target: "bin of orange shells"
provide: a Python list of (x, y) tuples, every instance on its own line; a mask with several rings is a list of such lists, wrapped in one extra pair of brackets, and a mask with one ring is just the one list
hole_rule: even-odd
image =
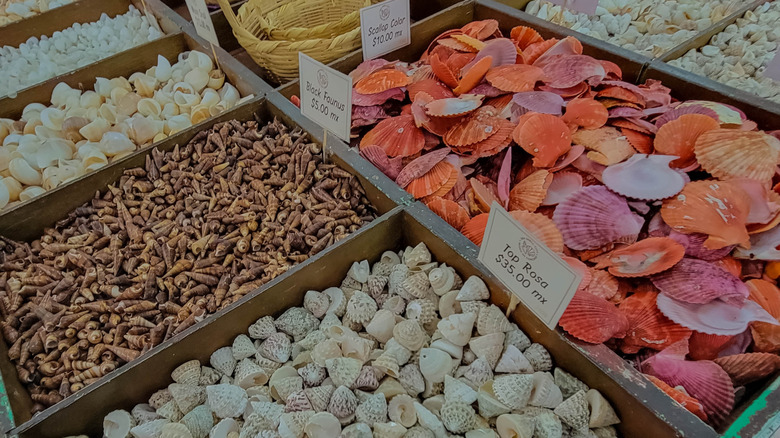
[(418, 62), (407, 64), (378, 59), (365, 62), (353, 71), (353, 133), (362, 156), (479, 246), (493, 201), (506, 208), (514, 218), (583, 275), (584, 280), (559, 323), (572, 337), (593, 344), (606, 343), (626, 358), (676, 400), (713, 427), (721, 424), (734, 408), (737, 388), (766, 378), (780, 369), (780, 290), (777, 285), (780, 233), (780, 133), (762, 131), (737, 108), (711, 101), (676, 101), (671, 90), (655, 80), (636, 85), (622, 81), (620, 67), (582, 54), (582, 45), (574, 38), (544, 40), (534, 29), (520, 26), (504, 37), (495, 21), (489, 19), (445, 32), (434, 40)]

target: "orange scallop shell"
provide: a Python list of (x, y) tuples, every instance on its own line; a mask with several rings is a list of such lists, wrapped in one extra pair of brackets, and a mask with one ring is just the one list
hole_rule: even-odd
[(629, 329), (626, 337), (622, 339), (621, 349), (624, 353), (633, 354), (644, 348), (649, 348), (659, 351), (677, 342), (687, 338), (691, 335), (692, 331), (672, 321), (662, 314), (656, 305), (657, 291), (641, 291), (629, 296), (623, 300), (619, 306), (626, 316), (629, 322)]
[(457, 95), (468, 93), (470, 91), (480, 83), (492, 65), (492, 56), (485, 56), (477, 61), (462, 77), (459, 82), (457, 87), (452, 91)]
[(533, 114), (514, 130), (513, 137), (516, 143), (534, 157), (533, 162), (536, 167), (550, 167), (556, 164), (557, 159), (566, 153), (571, 149), (572, 136), (568, 127), (560, 118), (549, 114)]
[(720, 352), (724, 349), (734, 340), (735, 336), (731, 335), (723, 335), (707, 334), (696, 331), (693, 331), (689, 339), (689, 353), (687, 357), (691, 360), (712, 360), (719, 356)]
[(593, 269), (591, 273), (591, 280), (588, 285), (584, 290), (589, 293), (605, 299), (610, 300), (618, 293), (619, 285), (618, 279), (613, 276), (608, 272), (600, 269)]
[(700, 114), (684, 114), (678, 118), (661, 126), (656, 134), (654, 142), (654, 147), (656, 152), (662, 154), (681, 157), (671, 163), (671, 167), (680, 168), (686, 168), (695, 163), (694, 147), (698, 138), (707, 131), (718, 129), (720, 125), (717, 121), (708, 116)]
[(437, 43), (453, 50), (461, 52), (477, 52), (472, 47), (461, 42), (453, 38), (449, 37), (447, 38), (443, 38), (436, 41)]
[(645, 377), (657, 386), (661, 390), (683, 407), (701, 419), (706, 422), (708, 417), (704, 410), (703, 405), (698, 400), (684, 392), (676, 389), (667, 384), (661, 380), (651, 375), (645, 374)]
[(644, 106), (644, 99), (626, 88), (617, 86), (606, 86), (598, 91), (596, 94), (596, 98), (614, 99), (629, 102)]
[(541, 214), (528, 212), (529, 211), (516, 210), (508, 213), (527, 230), (554, 252), (559, 253), (563, 253), (564, 249), (563, 237), (557, 227), (551, 219)]
[(562, 117), (563, 121), (569, 124), (579, 126), (588, 129), (596, 129), (605, 125), (608, 121), (609, 113), (606, 107), (594, 99), (586, 98), (575, 98), (567, 103), (565, 112)]
[(560, 41), (555, 38), (550, 38), (550, 39), (529, 44), (523, 51), (522, 56), (525, 64), (532, 64), (541, 56), (556, 44)]
[(441, 82), (435, 79), (425, 79), (408, 84), (407, 88), (410, 100), (414, 101), (418, 92), (425, 92), (433, 98), (433, 100), (454, 97), (454, 95), (450, 89)]
[[(749, 299), (757, 303), (780, 322), (780, 289), (769, 281), (756, 279), (745, 282), (750, 292)], [(753, 350), (757, 352), (780, 353), (780, 326), (761, 322), (755, 322), (751, 324), (751, 330), (754, 342), (754, 346)]]
[(588, 150), (587, 157), (599, 164), (607, 166), (622, 162), (636, 153), (636, 152), (626, 138), (618, 129), (608, 126), (604, 126), (597, 129), (580, 129), (572, 135), (572, 141), (583, 146)]
[(534, 90), (536, 82), (542, 79), (543, 75), (542, 69), (536, 66), (521, 64), (510, 64), (492, 68), (485, 76), (486, 80), (493, 86), (501, 90), (514, 93)]
[(457, 87), (457, 83), (458, 81), (456, 75), (445, 62), (442, 61), (436, 52), (429, 57), (429, 62), (434, 74), (439, 80), (451, 88)]
[(479, 246), (482, 242), (489, 217), (489, 213), (482, 213), (470, 219), (460, 230), (462, 234), (474, 243)]
[(510, 30), (510, 39), (514, 41), (517, 47), (524, 50), (531, 44), (543, 41), (543, 39), (539, 33), (533, 28), (526, 26), (516, 26)]
[(489, 187), (477, 179), (473, 178), (469, 181), (471, 186), (473, 197), (476, 204), (480, 211), (485, 212), (489, 212), (494, 201), (501, 205), (501, 202), (494, 191)]
[(512, 140), (512, 134), (515, 126), (509, 120), (503, 119), (499, 119), (497, 132), (487, 139), (475, 144), (471, 146), (473, 150), (473, 156), (478, 158), (496, 155), (511, 144)]
[(443, 137), (444, 143), (452, 147), (468, 146), (485, 140), (497, 132), (500, 119), (497, 116), (495, 109), (489, 106), (483, 106), (468, 116), (464, 121), (453, 126)]
[(545, 169), (541, 169), (536, 171), (521, 181), (513, 187), (509, 194), (509, 201), (508, 208), (511, 210), (523, 210), (533, 212), (537, 210), (544, 200), (547, 194), (547, 190), (553, 179), (553, 174)]
[(452, 35), (452, 38), (460, 42), (469, 47), (473, 50), (477, 52), (481, 50), (485, 47), (485, 43), (477, 38), (472, 37), (468, 35), (461, 34)]
[(651, 237), (614, 251), (608, 256), (608, 260), (599, 266), (607, 267), (611, 274), (620, 277), (643, 277), (659, 273), (672, 267), (680, 261), (685, 256), (685, 247), (669, 237)]
[(447, 59), (446, 63), (452, 72), (456, 73), (456, 75), (468, 64), (476, 57), (476, 53), (457, 53), (452, 55)]
[(425, 201), (426, 206), (452, 226), (459, 230), (470, 220), (467, 210), (456, 202), (437, 196), (430, 196)]
[(413, 115), (401, 115), (394, 117), (382, 120), (364, 136), (360, 143), (361, 148), (371, 145), (376, 145), (382, 148), (386, 152), (389, 157), (406, 157), (420, 152), (425, 145), (425, 137), (423, 133), (415, 124)]
[(714, 362), (721, 366), (731, 378), (734, 386), (742, 386), (764, 378), (773, 374), (780, 369), (780, 357), (774, 354), (766, 353), (746, 353), (716, 358)]
[(446, 195), (453, 189), (462, 173), (456, 166), (452, 166), (449, 177), (440, 188), (435, 191), (431, 196), (438, 196), (442, 197)]
[(644, 154), (653, 154), (653, 139), (650, 135), (627, 128), (620, 128), (622, 135), (625, 136), (631, 146), (638, 152)]
[(731, 129), (716, 129), (704, 133), (697, 138), (694, 150), (696, 158), (703, 169), (717, 178), (722, 179), (731, 179), (744, 178), (764, 182), (771, 181), (780, 157), (780, 140), (763, 132), (758, 131), (748, 132)]
[(727, 182), (707, 180), (688, 183), (678, 195), (664, 201), (661, 210), (661, 215), (665, 223), (677, 231), (687, 234), (696, 233), (703, 233), (709, 236), (703, 245), (708, 249), (719, 249), (730, 245), (739, 244), (749, 248), (750, 241), (746, 226), (747, 217), (749, 212), (750, 202), (747, 195), (740, 189), (734, 185)]
[(495, 36), (500, 33), (498, 20), (493, 19), (484, 19), (486, 20), (473, 21), (463, 26), (461, 30), (464, 34), (480, 40), (484, 40), (491, 36)]
[(459, 117), (470, 113), (476, 110), (482, 106), (482, 100), (481, 96), (471, 95), (466, 95), (456, 98), (437, 99), (425, 105), (428, 115), (439, 117)]
[(452, 173), (453, 165), (445, 161), (441, 161), (435, 165), (432, 169), (422, 176), (413, 180), (407, 185), (405, 189), (416, 198), (419, 199), (433, 194), (448, 182)]
[(393, 69), (383, 69), (375, 72), (357, 82), (354, 90), (361, 94), (377, 94), (395, 88), (407, 86), (409, 80), (408, 76), (403, 72)]
[(629, 328), (628, 320), (621, 310), (607, 300), (592, 294), (579, 290), (575, 294), (559, 321), (559, 325), (572, 336), (583, 341), (596, 344), (604, 342), (615, 337), (622, 338)]

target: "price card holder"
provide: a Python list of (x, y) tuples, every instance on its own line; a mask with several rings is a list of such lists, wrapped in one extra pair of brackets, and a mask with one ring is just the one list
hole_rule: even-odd
[(572, 10), (578, 12), (583, 13), (589, 15), (594, 15), (598, 6), (598, 0), (548, 0), (552, 3)]
[(493, 202), (479, 255), (479, 259), (492, 273), (498, 277), (517, 299), (525, 305), (550, 328), (554, 329), (582, 280), (582, 276), (510, 216), (498, 203)]
[(381, 3), (360, 9), (363, 56), (364, 60), (376, 58), (406, 46), (410, 44), (410, 11), (409, 0), (386, 0)]
[(219, 46), (218, 38), (206, 4), (204, 0), (185, 0), (193, 23), (199, 36), (200, 36), (213, 44)]
[(775, 81), (780, 82), (780, 47), (775, 54), (772, 60), (767, 65), (763, 75)]
[(299, 66), (301, 110), (302, 114), (348, 143), (350, 138), (352, 106), (351, 98), (352, 94), (352, 78), (326, 66), (301, 52), (299, 52)]

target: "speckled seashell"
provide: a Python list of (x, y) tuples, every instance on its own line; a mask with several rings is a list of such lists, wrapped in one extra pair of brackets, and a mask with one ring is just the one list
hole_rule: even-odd
[(589, 415), (588, 404), (585, 391), (579, 391), (562, 402), (554, 409), (554, 413), (561, 419), (561, 421), (576, 430), (583, 430), (588, 428), (590, 413)]
[(490, 379), (479, 387), (477, 400), (479, 413), (482, 417), (489, 419), (511, 411), (511, 409), (500, 401), (495, 394), (493, 387), (494, 381)]
[(214, 351), (210, 357), (210, 363), (213, 368), (222, 373), (229, 376), (232, 375), (236, 365), (236, 361), (232, 353), (231, 347), (223, 347)]
[(404, 298), (398, 295), (387, 297), (382, 306), (383, 309), (389, 310), (396, 315), (400, 315), (404, 313), (406, 305)]
[(327, 294), (312, 290), (306, 292), (304, 297), (303, 306), (317, 318), (322, 318), (326, 313), (330, 305), (330, 300)]
[(386, 343), (393, 335), (393, 329), (395, 326), (395, 314), (388, 310), (384, 309), (380, 309), (375, 314), (370, 322), (365, 325), (365, 331), (381, 343)]
[(523, 351), (529, 347), (532, 343), (525, 333), (520, 329), (511, 330), (506, 333), (505, 344), (506, 346), (510, 345), (514, 345), (518, 350)]
[(512, 409), (516, 410), (525, 407), (528, 403), (533, 387), (534, 378), (533, 375), (523, 374), (513, 374), (497, 376), (493, 383), (493, 390), (498, 400)]
[(461, 307), (463, 313), (472, 313), (478, 316), (482, 309), (489, 307), (485, 301), (464, 301), (459, 303)]
[(345, 316), (360, 324), (366, 324), (372, 319), (378, 308), (376, 301), (367, 294), (361, 291), (355, 291), (355, 292), (348, 302)]
[(240, 427), (238, 422), (231, 418), (226, 418), (221, 420), (213, 427), (209, 433), (209, 438), (235, 438), (240, 431)]
[(257, 352), (251, 339), (247, 335), (239, 334), (234, 340), (232, 346), (232, 353), (234, 358), (238, 361), (250, 357), (254, 356)]
[(388, 275), (388, 290), (391, 295), (401, 295), (405, 294), (403, 287), (403, 283), (409, 274), (409, 269), (406, 265), (402, 264), (397, 264), (392, 266), (390, 273)]
[(457, 296), (457, 301), (471, 301), (488, 300), (490, 296), (489, 290), (483, 280), (475, 276), (470, 276), (461, 287)]
[(273, 385), (269, 385), (271, 389), (271, 394), (274, 399), (280, 401), (286, 401), (291, 394), (295, 392), (303, 389), (303, 382), (300, 376), (295, 375), (295, 376), (281, 378), (275, 381)]
[[(255, 363), (266, 371), (268, 375), (271, 375), (283, 365), (283, 364), (264, 357), (258, 352), (255, 356)], [(302, 353), (299, 355), (302, 360), (308, 357), (308, 362), (311, 362), (310, 354), (307, 356)], [(308, 351), (303, 353), (309, 353)]]
[(425, 383), (424, 378), (417, 364), (407, 364), (399, 371), (398, 379), (401, 384), (409, 395), (413, 397), (416, 397), (425, 390)]
[(552, 359), (548, 351), (540, 344), (534, 343), (523, 352), (526, 357), (531, 364), (535, 371), (550, 371), (552, 368)]
[(392, 398), (388, 404), (388, 416), (391, 421), (398, 423), (406, 428), (410, 428), (417, 423), (417, 419), (416, 412), (414, 408), (414, 399), (407, 394), (400, 394)]
[(458, 401), (446, 401), (441, 409), (441, 418), (444, 425), (450, 432), (461, 434), (473, 429), (475, 424), (474, 412), (470, 405), (466, 403)]
[(339, 317), (343, 316), (346, 309), (348, 299), (347, 298), (344, 293), (344, 291), (337, 287), (330, 287), (322, 292), (327, 295), (330, 301), (330, 305), (326, 313), (332, 313)]
[(261, 318), (260, 318), (248, 328), (248, 332), (250, 337), (254, 339), (265, 339), (277, 332), (276, 331), (273, 318), (270, 316), (266, 316)]
[(438, 322), (437, 327), (442, 336), (448, 341), (455, 345), (464, 346), (469, 343), (471, 336), (474, 324), (477, 318), (475, 314), (471, 313), (458, 314), (450, 315)]
[(234, 381), (233, 378), (227, 375), (222, 375), (220, 379), (217, 383), (222, 384), (233, 384)]
[(354, 423), (347, 426), (342, 430), (341, 438), (372, 438), (373, 436), (371, 428), (367, 425), (363, 423)]
[(525, 374), (534, 372), (532, 365), (519, 349), (513, 345), (508, 345), (498, 362), (495, 368), (495, 372), (502, 373), (518, 373)]
[(291, 393), (286, 397), (285, 402), (285, 412), (297, 412), (302, 411), (313, 410), (313, 407), (308, 397), (303, 390), (298, 390)]
[(372, 391), (378, 388), (379, 384), (378, 380), (377, 375), (378, 370), (372, 366), (366, 365), (363, 366), (359, 375), (354, 384), (353, 383), (354, 388), (367, 391)]
[(475, 353), (477, 357), (486, 359), (492, 369), (495, 367), (503, 351), (504, 339), (504, 333), (493, 333), (486, 335), (472, 338), (468, 344), (471, 350)]
[(422, 272), (418, 272), (407, 276), (403, 281), (400, 288), (398, 290), (399, 295), (411, 300), (414, 299), (424, 298), (428, 296), (431, 290), (430, 283), (426, 274)]
[(214, 423), (212, 414), (207, 406), (201, 405), (193, 409), (182, 418), (181, 423), (187, 427), (194, 438), (203, 438), (207, 436)]
[(129, 434), (131, 429), (136, 426), (136, 421), (130, 413), (124, 410), (114, 410), (104, 417), (103, 424), (103, 433), (105, 438), (124, 438)]
[(380, 423), (374, 423), (373, 430), (373, 438), (401, 438), (407, 436), (407, 429), (402, 425), (395, 422), (384, 422)]
[(446, 374), (444, 382), (444, 396), (446, 401), (459, 401), (470, 404), (477, 400), (477, 391), (467, 384), (460, 380)]
[(357, 422), (363, 422), (373, 428), (374, 423), (383, 423), (387, 421), (387, 415), (388, 405), (386, 400), (384, 394), (375, 394), (370, 396), (358, 406), (355, 412)]
[(600, 392), (594, 389), (590, 389), (586, 394), (586, 401), (587, 401), (590, 413), (589, 422), (588, 426), (591, 428), (605, 427), (620, 423), (620, 420), (611, 405), (603, 396)]
[(314, 387), (320, 385), (327, 377), (327, 372), (325, 368), (315, 363), (308, 363), (297, 370), (298, 374), (303, 380), (304, 387)]
[(344, 386), (340, 386), (336, 388), (331, 396), (328, 407), (328, 412), (336, 416), (343, 423), (345, 419), (348, 419), (353, 416), (358, 405), (358, 399), (348, 387)]
[(275, 325), (278, 330), (291, 336), (296, 340), (301, 339), (311, 332), (317, 329), (320, 323), (319, 319), (306, 309), (301, 307), (291, 307), (275, 320)]
[(143, 403), (135, 405), (131, 411), (131, 413), (137, 424), (141, 424), (161, 418), (156, 412), (155, 409), (148, 404)]
[(447, 352), (433, 348), (423, 348), (420, 352), (419, 364), (420, 370), (427, 383), (440, 383), (444, 382), (444, 376), (451, 373), (456, 364)]
[(304, 432), (308, 437), (337, 438), (340, 436), (342, 428), (340, 422), (333, 414), (326, 412), (320, 412), (310, 416), (304, 428)]
[[(495, 333), (504, 333), (510, 331), (511, 327), (509, 321), (503, 311), (495, 305), (491, 305), (480, 309), (477, 321), (477, 330), (480, 335), (485, 335)], [(462, 307), (465, 303), (461, 303)]]
[(211, 385), (206, 387), (207, 405), (216, 416), (220, 418), (231, 418), (241, 416), (245, 409), (248, 402), (248, 397), (244, 389), (235, 385)]
[(406, 318), (410, 320), (416, 320), (421, 325), (428, 324), (436, 319), (436, 306), (430, 299), (425, 298), (421, 299), (417, 299), (409, 302), (406, 307)]
[(309, 388), (303, 390), (310, 402), (314, 410), (318, 412), (325, 411), (328, 407), (332, 395), (335, 389), (334, 385), (322, 385)]
[(420, 403), (415, 402), (414, 405), (418, 421), (420, 425), (432, 431), (437, 438), (447, 437), (447, 433), (444, 425), (438, 417)]
[(407, 431), (403, 438), (436, 438), (433, 432), (425, 427), (419, 426), (415, 426), (407, 430)]
[(159, 438), (162, 431), (163, 426), (171, 422), (164, 418), (150, 421), (136, 426), (130, 429), (132, 436), (136, 438)]
[(153, 409), (157, 409), (169, 401), (173, 400), (173, 396), (168, 388), (164, 388), (166, 389), (159, 390), (152, 394), (149, 399), (149, 404)]
[(403, 255), (403, 261), (409, 268), (414, 267), (420, 265), (431, 263), (431, 254), (425, 244), (421, 242), (413, 248), (407, 248)]
[(367, 281), (365, 282), (363, 290), (375, 299), (385, 291), (385, 286), (387, 285), (389, 278), (384, 275), (375, 275), (373, 274), (368, 276)]
[(362, 370), (362, 362), (357, 359), (340, 357), (326, 360), (326, 367), (330, 378), (331, 378), (335, 386), (346, 386), (347, 388), (351, 388)]
[(184, 414), (181, 411), (177, 406), (175, 401), (172, 400), (159, 407), (156, 411), (159, 416), (167, 419), (173, 422), (177, 422), (180, 421)]
[(285, 333), (277, 332), (267, 338), (261, 345), (259, 351), (262, 356), (273, 361), (280, 363), (285, 363), (290, 357), (292, 347), (290, 339)]
[[(459, 292), (456, 289), (445, 294), (440, 298), (438, 307), (439, 313), (442, 318), (446, 318), (454, 314), (462, 313), (462, 309), (459, 302), (456, 299)], [(475, 319), (476, 321), (476, 314)]]
[(471, 363), (465, 371), (463, 375), (466, 379), (474, 384), (474, 386), (478, 387), (484, 384), (484, 383), (493, 379), (493, 375), (492, 368), (487, 360), (483, 357), (478, 357), (475, 361)]
[(328, 339), (316, 345), (312, 351), (311, 356), (312, 360), (318, 365), (325, 366), (328, 360), (341, 357), (341, 349), (339, 343), (334, 339)]
[(245, 426), (249, 424), (254, 423), (253, 425), (260, 429), (275, 429), (278, 427), (280, 418), (284, 411), (284, 405), (272, 402), (252, 402), (252, 407), (253, 413), (246, 419)]
[(206, 386), (214, 384), (219, 381), (220, 377), (220, 372), (219, 372), (213, 368), (206, 366), (201, 366), (200, 369), (200, 375), (199, 380), (197, 384), (201, 386)]
[(290, 412), (282, 414), (279, 424), (278, 431), (280, 436), (286, 438), (303, 438), (304, 433), (304, 429), (310, 418), (315, 414), (314, 411), (299, 411), (297, 412)]
[(303, 339), (296, 343), (304, 350), (308, 351), (313, 350), (315, 346), (324, 341), (328, 339), (326, 334), (322, 330), (317, 330), (310, 333)]
[(205, 402), (206, 399), (205, 388), (194, 385), (187, 385), (174, 383), (168, 386), (168, 387), (175, 402), (180, 411), (185, 414), (189, 413), (195, 407)]
[(327, 335), (330, 328), (336, 326), (342, 325), (341, 319), (334, 313), (330, 312), (324, 316), (320, 322), (319, 329), (321, 331)]
[(373, 361), (373, 366), (382, 372), (392, 377), (398, 377), (400, 371), (398, 361), (395, 356), (390, 352), (386, 352), (380, 355), (377, 359)]
[(265, 384), (269, 379), (268, 372), (257, 364), (257, 363), (248, 358), (246, 358), (239, 362), (235, 370), (234, 383), (239, 386), (245, 389), (255, 386)]
[(446, 266), (442, 266), (431, 270), (428, 275), (429, 281), (434, 293), (441, 296), (452, 290), (455, 283), (455, 277), (453, 271)]
[(526, 415), (512, 414), (501, 414), (496, 420), (496, 428), (500, 437), (530, 438), (534, 436), (535, 422), (534, 418)]
[(428, 341), (428, 337), (420, 325), (416, 320), (405, 320), (395, 325), (393, 332), (393, 337), (398, 343), (412, 352), (420, 349)]

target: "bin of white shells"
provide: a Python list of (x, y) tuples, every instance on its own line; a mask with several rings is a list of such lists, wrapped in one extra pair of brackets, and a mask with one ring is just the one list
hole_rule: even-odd
[(727, 85), (775, 102), (780, 104), (780, 83), (764, 75), (764, 71), (778, 51), (780, 40), (780, 30), (776, 27), (780, 20), (780, 2), (766, 2), (754, 10), (747, 11), (745, 15), (726, 27), (723, 31), (714, 35), (705, 46), (692, 49), (679, 58), (669, 61), (669, 64), (697, 74), (705, 76)]
[(74, 0), (10, 0), (0, 4), (0, 27), (4, 26), (10, 23), (18, 21), (38, 15), (76, 1)]
[(740, 9), (742, 3), (729, 0), (674, 0), (661, 2), (653, 0), (599, 0), (595, 14), (589, 15), (543, 0), (532, 0), (525, 5), (525, 12), (551, 22), (652, 58), (658, 57), (678, 46), (691, 40), (714, 24)]

